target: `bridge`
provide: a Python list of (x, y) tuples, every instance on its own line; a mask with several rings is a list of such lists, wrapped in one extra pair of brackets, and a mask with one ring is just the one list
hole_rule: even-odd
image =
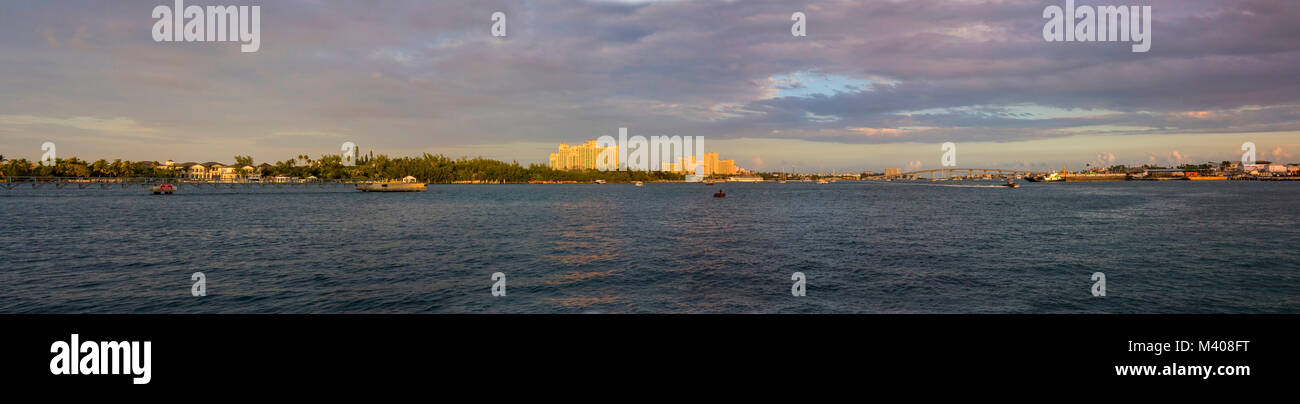
[(0, 176), (0, 189), (11, 190), (28, 184), (33, 190), (48, 186), (57, 189), (74, 186), (79, 189), (94, 188), (103, 189), (139, 187), (145, 188), (163, 184), (171, 184), (179, 190), (183, 187), (229, 189), (244, 189), (274, 187), (310, 187), (353, 186), (357, 184), (377, 182), (369, 179), (293, 179), (286, 181), (278, 181), (271, 179), (260, 181), (237, 180), (233, 181), (181, 179), (176, 178), (136, 177), (38, 177)]
[(1035, 171), (1007, 169), (981, 168), (960, 168), (950, 167), (947, 168), (902, 172), (896, 175), (878, 175), (873, 178), (883, 178), (887, 179), (900, 178), (911, 178), (920, 177), (927, 174), (930, 179), (959, 177), (960, 178), (981, 178), (987, 176), (991, 178), (1014, 178), (1041, 175), (1045, 175), (1048, 173)]

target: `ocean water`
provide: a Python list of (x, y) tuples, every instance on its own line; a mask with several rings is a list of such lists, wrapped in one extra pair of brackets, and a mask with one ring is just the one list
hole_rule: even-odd
[[(425, 193), (358, 193), (345, 188), (270, 188), (253, 191), (184, 188), (172, 196), (153, 196), (139, 189), (0, 189), (0, 313), (1010, 313), (1300, 313), (1300, 183), (1238, 182), (1143, 182), (1028, 184), (1014, 190), (974, 182), (936, 183), (877, 182), (722, 184), (712, 187), (700, 184), (431, 185)], [(192, 273), (205, 273), (207, 296), (191, 297)], [(794, 272), (806, 274), (806, 297), (791, 296)], [(1106, 274), (1106, 297), (1092, 296), (1093, 272)], [(506, 296), (491, 294), (494, 272), (506, 274)], [(720, 187), (728, 197), (710, 197)]]

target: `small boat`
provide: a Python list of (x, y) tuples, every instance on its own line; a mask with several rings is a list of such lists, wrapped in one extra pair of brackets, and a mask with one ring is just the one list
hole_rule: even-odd
[(427, 188), (425, 183), (403, 181), (405, 182), (377, 182), (357, 184), (355, 188), (357, 191), (368, 192), (424, 192)]
[(1008, 179), (1006, 183), (1002, 185), (1002, 187), (1011, 188), (1018, 188), (1020, 185), (1012, 180)]
[(1053, 172), (1047, 175), (1027, 176), (1026, 175), (1025, 179), (1030, 182), (1062, 182), (1066, 179), (1058, 172)]
[(644, 183), (640, 181), (636, 181), (638, 182), (635, 182), (635, 186), (639, 187), (643, 187)]
[(713, 197), (718, 198), (724, 198), (727, 196), (726, 195), (720, 188), (719, 191), (717, 193), (713, 194)]
[(819, 179), (818, 181), (817, 179), (817, 184), (828, 184), (829, 182), (823, 179)]
[(601, 179), (599, 179), (594, 181), (595, 184), (606, 184), (607, 182), (608, 181)]
[(715, 184), (715, 182), (711, 181), (704, 181), (703, 184), (706, 185), (711, 186)]
[(173, 184), (162, 184), (160, 185), (152, 186), (150, 189), (154, 195), (158, 195), (162, 194), (171, 195), (176, 189)]

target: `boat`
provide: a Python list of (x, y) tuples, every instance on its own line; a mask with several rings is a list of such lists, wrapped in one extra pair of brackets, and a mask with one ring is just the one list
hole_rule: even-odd
[(703, 184), (706, 185), (711, 186), (715, 184), (715, 182), (711, 181), (704, 181)]
[(177, 190), (173, 184), (162, 184), (160, 185), (152, 186), (150, 189), (153, 194), (156, 195), (165, 194), (170, 195)]
[(424, 192), (427, 188), (426, 184), (418, 182), (414, 176), (407, 176), (400, 182), (389, 181), (381, 182), (362, 183), (357, 185), (354, 189), (364, 192)]
[(594, 181), (595, 184), (606, 184), (607, 182), (608, 181), (601, 179), (599, 179)]
[(727, 182), (762, 182), (763, 178), (759, 176), (755, 175), (743, 175), (739, 176), (735, 176), (728, 178)]
[(817, 179), (817, 184), (828, 184), (829, 182), (823, 179), (819, 179), (818, 181)]
[(727, 196), (726, 195), (720, 188), (719, 191), (717, 193), (713, 194), (713, 197), (718, 198), (724, 198)]
[(635, 182), (635, 186), (638, 187), (643, 187), (644, 183), (640, 181), (636, 181), (638, 182)]
[(1016, 188), (1020, 187), (1020, 185), (1009, 178), (1006, 183), (1000, 186), (1007, 188)]
[(1026, 176), (1025, 179), (1030, 182), (1060, 182), (1065, 179), (1057, 172), (1053, 172), (1049, 174), (1044, 176), (1043, 175), (1037, 176)]

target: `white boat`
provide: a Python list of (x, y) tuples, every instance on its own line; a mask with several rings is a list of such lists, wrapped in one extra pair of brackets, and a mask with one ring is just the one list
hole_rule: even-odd
[(641, 187), (645, 184), (642, 183), (644, 182), (639, 181), (635, 182), (635, 186), (640, 187)]
[(412, 176), (407, 176), (400, 182), (387, 181), (381, 182), (363, 183), (356, 185), (355, 189), (364, 192), (424, 192), (427, 188), (426, 184), (418, 182), (416, 178)]
[(759, 176), (755, 175), (743, 175), (741, 176), (735, 176), (731, 177), (726, 181), (731, 182), (763, 182), (763, 178)]

